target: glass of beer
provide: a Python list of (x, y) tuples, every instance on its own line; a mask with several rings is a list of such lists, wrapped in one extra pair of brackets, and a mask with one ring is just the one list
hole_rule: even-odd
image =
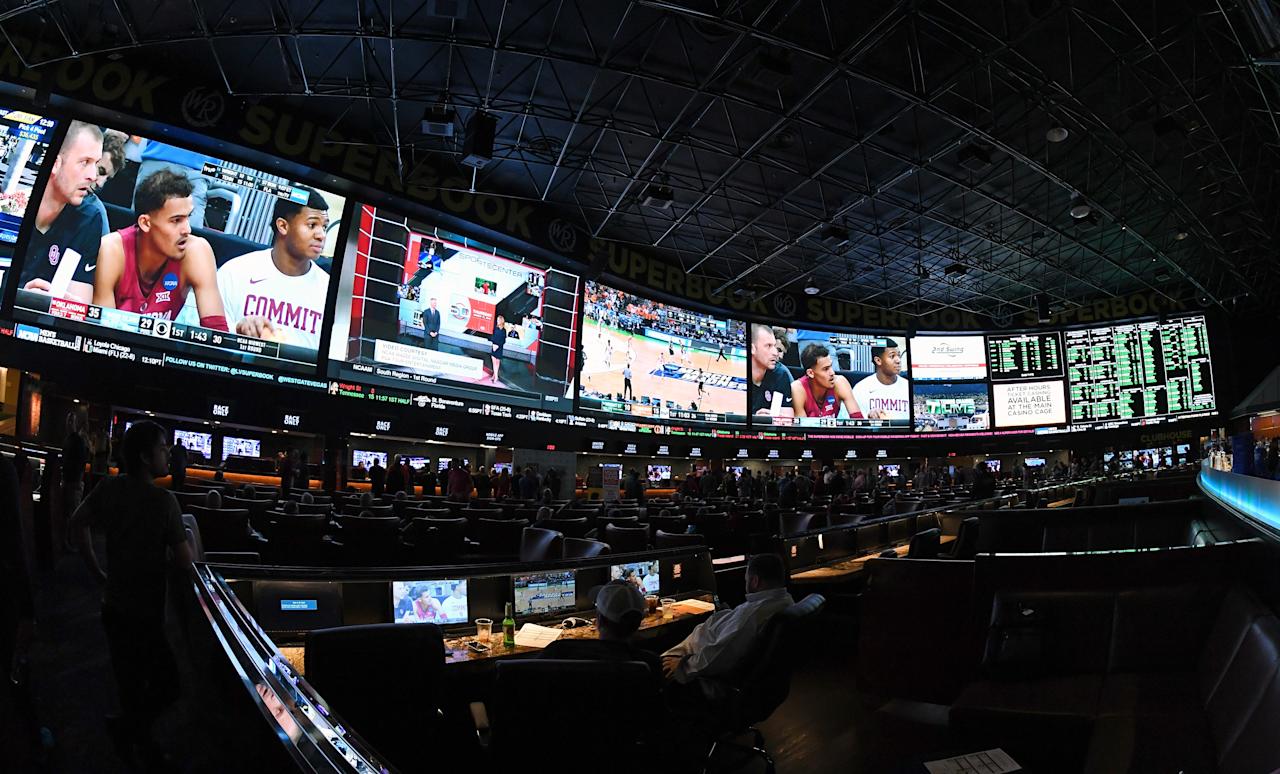
[(677, 601), (673, 598), (665, 598), (661, 600), (663, 617), (665, 619), (672, 619), (674, 616), (674, 606)]
[(488, 618), (479, 618), (475, 620), (476, 628), (476, 641), (480, 644), (488, 646), (490, 642), (493, 620)]
[(651, 615), (657, 612), (659, 600), (659, 596), (650, 594), (645, 596), (647, 614)]

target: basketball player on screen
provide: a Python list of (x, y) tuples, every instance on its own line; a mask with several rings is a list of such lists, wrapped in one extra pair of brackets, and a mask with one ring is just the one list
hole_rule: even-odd
[(133, 195), (137, 222), (102, 238), (94, 280), (93, 301), (96, 305), (168, 320), (176, 319), (190, 292), (194, 291), (201, 326), (222, 331), (229, 330), (217, 281), (217, 268), (212, 248), (206, 239), (193, 235), (190, 219), (194, 206), (192, 198), (193, 187), (187, 176), (162, 168), (142, 180)]
[(900, 376), (901, 366), (901, 352), (895, 340), (887, 338), (881, 342), (881, 346), (871, 348), (872, 359), (876, 371), (861, 380), (853, 387), (854, 400), (862, 409), (866, 418), (893, 421), (907, 421), (910, 415), (908, 379)]
[(303, 187), (294, 187), (308, 197), (304, 205), (285, 198), (277, 199), (272, 217), (274, 239), (272, 247), (242, 255), (227, 262), (218, 269), (217, 278), (228, 320), (237, 334), (275, 341), (318, 350), (321, 324), (330, 276), (314, 262), (323, 252), (329, 219), (327, 202), (317, 191)]
[(779, 358), (778, 343), (773, 329), (767, 325), (752, 323), (750, 327), (751, 336), (750, 353), (750, 414), (780, 417), (793, 417), (794, 413), (790, 376), (776, 368)]
[(792, 399), (795, 415), (802, 418), (837, 417), (841, 406), (843, 405), (849, 418), (862, 418), (862, 414), (854, 395), (852, 386), (846, 377), (835, 372), (833, 360), (827, 347), (817, 343), (809, 343), (801, 353), (801, 364), (805, 374), (791, 384)]

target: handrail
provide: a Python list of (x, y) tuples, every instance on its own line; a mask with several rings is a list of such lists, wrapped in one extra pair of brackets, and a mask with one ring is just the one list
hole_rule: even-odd
[(331, 716), (323, 699), (291, 666), (221, 577), (209, 565), (197, 564), (192, 571), (192, 584), (195, 598), (228, 662), (234, 669), (250, 699), (260, 711), (263, 722), (271, 724), (284, 750), (300, 771), (347, 773), (393, 770), (380, 762), (370, 747)]
[(1248, 523), (1264, 532), (1272, 539), (1280, 540), (1280, 481), (1217, 470), (1204, 460), (1197, 481), (1200, 489), (1213, 500)]

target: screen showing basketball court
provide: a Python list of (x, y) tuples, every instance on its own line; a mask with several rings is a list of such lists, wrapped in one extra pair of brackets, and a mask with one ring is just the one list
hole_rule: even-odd
[(578, 394), (579, 409), (630, 418), (723, 423), (745, 423), (747, 398), (745, 372), (745, 323), (654, 301), (592, 281), (586, 282), (583, 330), (583, 364)]
[(330, 352), (330, 377), (422, 392), (420, 403), (469, 409), (462, 401), (539, 409), (569, 411), (573, 398), (566, 398), (574, 365), (579, 277), (448, 230), (432, 222), (364, 204), (351, 237), (339, 287)]

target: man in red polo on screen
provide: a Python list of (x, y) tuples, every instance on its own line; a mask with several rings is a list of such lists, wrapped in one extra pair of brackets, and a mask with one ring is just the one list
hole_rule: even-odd
[(96, 305), (168, 320), (176, 319), (190, 292), (194, 292), (196, 305), (202, 326), (226, 332), (227, 324), (217, 282), (215, 257), (208, 241), (191, 233), (190, 217), (193, 210), (192, 185), (185, 176), (163, 169), (153, 173), (139, 184), (135, 194), (136, 223), (102, 238), (94, 281), (93, 301)]

